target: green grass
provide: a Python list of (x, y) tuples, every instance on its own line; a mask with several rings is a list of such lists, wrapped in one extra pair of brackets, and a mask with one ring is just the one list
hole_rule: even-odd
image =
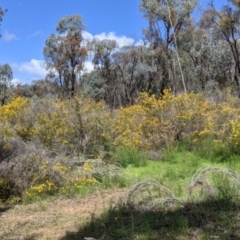
[(135, 167), (142, 167), (146, 166), (147, 156), (145, 153), (137, 149), (121, 149), (115, 154), (114, 158), (116, 163), (117, 163), (124, 168), (128, 167), (129, 165)]
[(142, 167), (138, 167), (130, 166), (124, 169), (123, 172), (124, 176), (133, 184), (144, 179), (151, 179), (155, 180), (159, 182), (173, 191), (177, 197), (184, 198), (186, 197), (185, 189), (187, 189), (190, 182), (192, 176), (200, 167), (210, 165), (210, 162), (197, 156), (193, 153), (189, 152), (178, 152), (173, 151), (171, 152), (165, 152), (164, 156), (164, 160), (158, 162), (149, 160), (146, 162), (146, 166)]
[[(240, 239), (240, 233), (239, 224), (240, 216), (239, 212), (240, 208), (240, 200), (230, 186), (231, 182), (220, 175), (216, 174), (215, 183), (219, 190), (219, 194), (214, 197), (210, 196), (193, 200), (189, 200), (189, 186), (193, 175), (199, 168), (211, 166), (222, 168), (228, 168), (240, 173), (240, 157), (234, 155), (223, 161), (219, 161), (219, 158), (213, 158), (213, 154), (207, 159), (207, 154), (203, 157), (195, 152), (191, 152), (178, 148), (164, 152), (164, 159), (158, 162), (147, 160), (144, 166), (138, 166), (130, 164), (123, 169), (123, 175), (127, 180), (128, 185), (132, 185), (142, 180), (147, 179), (155, 180), (172, 191), (177, 198), (181, 201), (180, 205), (167, 209), (161, 208), (153, 210), (145, 210), (123, 203), (111, 208), (99, 217), (91, 219), (90, 223), (81, 226), (77, 232), (68, 232), (63, 240), (74, 239), (82, 239), (86, 236), (90, 236), (98, 239), (122, 239), (131, 240), (138, 239), (142, 240), (173, 239)], [(212, 176), (210, 171), (210, 177)]]
[[(188, 196), (188, 189), (192, 176), (199, 168), (203, 167), (212, 166), (228, 168), (237, 171), (235, 172), (240, 172), (240, 156), (235, 155), (229, 157), (228, 161), (219, 162), (217, 157), (213, 160), (212, 155), (208, 158), (204, 158), (195, 151), (190, 152), (186, 150), (185, 146), (180, 146), (180, 147), (163, 151), (164, 159), (159, 161), (147, 160), (146, 155), (136, 150), (123, 150), (116, 154), (115, 157), (117, 156), (119, 161), (118, 164), (122, 163), (124, 167), (122, 169), (122, 175), (113, 177), (104, 176), (97, 185), (91, 185), (85, 186), (80, 189), (76, 188), (69, 188), (65, 195), (70, 198), (75, 195), (87, 196), (97, 190), (116, 188), (120, 188), (130, 186), (142, 180), (149, 179), (157, 181), (168, 188), (179, 198), (183, 200), (186, 200)], [(140, 164), (135, 163), (140, 159), (141, 160)]]

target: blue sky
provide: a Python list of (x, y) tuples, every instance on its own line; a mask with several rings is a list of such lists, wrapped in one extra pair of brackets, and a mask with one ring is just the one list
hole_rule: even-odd
[[(142, 36), (142, 29), (147, 26), (146, 20), (142, 17), (142, 13), (139, 10), (139, 0), (51, 0), (1, 0), (0, 7), (9, 9), (7, 13), (4, 17), (1, 28), (2, 37), (0, 40), (0, 64), (10, 63), (14, 73), (14, 81), (29, 83), (33, 80), (42, 79), (45, 75), (43, 51), (45, 41), (51, 33), (55, 33), (56, 26), (60, 18), (74, 14), (80, 14), (86, 26), (86, 31), (85, 36), (90, 39), (96, 37), (101, 39), (108, 38), (117, 40), (119, 45), (132, 44), (141, 40)], [(226, 2), (226, 0), (216, 0), (216, 6), (220, 6)], [(200, 6), (205, 7), (208, 1), (200, 0)], [(86, 69), (91, 69), (91, 63), (86, 63)]]

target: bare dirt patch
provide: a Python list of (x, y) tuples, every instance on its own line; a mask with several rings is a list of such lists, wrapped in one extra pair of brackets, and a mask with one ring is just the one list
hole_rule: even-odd
[(0, 239), (4, 240), (37, 239), (47, 240), (54, 239), (59, 239), (65, 235), (67, 230), (73, 232), (78, 230), (78, 228), (81, 224), (85, 223), (91, 219), (92, 213), (96, 216), (100, 215), (105, 210), (110, 206), (116, 204), (121, 198), (123, 196), (126, 189), (114, 189), (116, 190), (98, 192), (93, 195), (83, 198), (79, 197), (75, 197), (71, 199), (55, 199), (51, 201), (48, 200), (26, 205), (18, 205), (11, 209), (4, 211), (0, 211)]

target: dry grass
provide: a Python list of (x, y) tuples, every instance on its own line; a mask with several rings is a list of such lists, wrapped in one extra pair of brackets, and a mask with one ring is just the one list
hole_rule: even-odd
[(0, 211), (0, 239), (4, 240), (17, 239), (37, 239), (41, 240), (59, 239), (65, 236), (66, 231), (77, 231), (80, 224), (85, 224), (90, 221), (93, 214), (97, 217), (112, 205), (116, 204), (118, 202), (125, 191), (125, 189), (117, 189), (117, 190), (97, 192), (93, 195), (83, 198), (79, 197), (75, 197), (71, 199), (55, 199), (51, 201), (49, 200), (39, 202), (27, 205), (18, 205), (11, 209), (4, 211), (5, 210)]

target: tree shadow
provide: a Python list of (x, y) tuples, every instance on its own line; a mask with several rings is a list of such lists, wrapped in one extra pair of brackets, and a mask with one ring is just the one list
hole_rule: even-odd
[(0, 206), (0, 217), (2, 214), (3, 213), (9, 210), (11, 207), (5, 206)]
[(156, 240), (163, 239), (209, 239), (240, 240), (240, 215), (239, 210), (240, 206), (240, 202), (237, 203), (230, 200), (222, 199), (220, 200), (208, 200), (198, 203), (189, 202), (174, 210), (170, 210), (166, 211), (162, 210), (152, 211), (141, 210), (125, 204), (120, 204), (110, 209), (99, 217), (95, 217), (92, 215), (91, 221), (80, 227), (77, 232), (67, 232), (65, 236), (60, 239), (62, 240), (83, 239), (86, 237), (91, 237), (96, 239), (109, 240), (123, 239), (127, 240), (140, 239)]

